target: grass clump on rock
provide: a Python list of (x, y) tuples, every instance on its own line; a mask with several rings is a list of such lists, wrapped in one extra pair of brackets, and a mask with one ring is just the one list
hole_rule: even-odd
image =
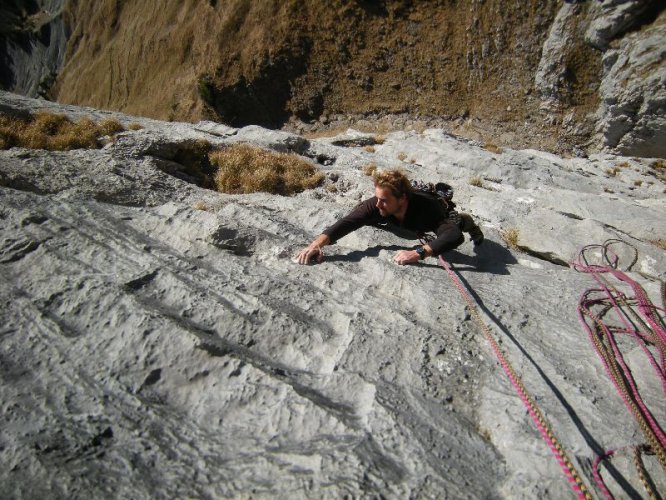
[(215, 177), (215, 184), (218, 191), (235, 194), (243, 194), (257, 192), (265, 192), (273, 194), (290, 195), (319, 186), (324, 179), (324, 174), (311, 164), (294, 154), (279, 153), (255, 147), (245, 144), (237, 144), (210, 154), (211, 164), (218, 167)]
[(363, 173), (367, 176), (373, 176), (377, 170), (377, 165), (373, 163), (369, 163), (365, 165), (362, 168)]
[(483, 187), (483, 179), (479, 176), (474, 176), (469, 179), (469, 184), (475, 187)]
[(502, 148), (493, 143), (487, 142), (484, 146), (486, 150), (492, 153), (496, 154), (500, 154), (504, 151), (503, 150)]
[(519, 233), (518, 229), (514, 227), (510, 227), (501, 231), (500, 234), (501, 237), (510, 248), (515, 249), (519, 249)]
[(103, 136), (112, 135), (125, 129), (116, 119), (107, 119), (97, 124), (89, 118), (83, 117), (76, 122), (72, 122), (67, 116), (46, 112), (39, 112), (27, 119), (0, 115), (0, 149), (7, 149), (18, 146), (33, 149), (40, 149), (62, 151), (76, 149), (93, 149), (99, 147), (98, 139)]

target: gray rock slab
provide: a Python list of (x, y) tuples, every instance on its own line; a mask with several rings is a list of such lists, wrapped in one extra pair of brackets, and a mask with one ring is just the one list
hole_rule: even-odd
[[(606, 155), (570, 160), (535, 151), (490, 152), (437, 130), (391, 133), (371, 152), (359, 143), (312, 139), (255, 128), (232, 130), (211, 125), (149, 122), (143, 130), (123, 133), (102, 149), (59, 152), (18, 149), (0, 151), (0, 427), (0, 497), (256, 497), (301, 498), (324, 497), (563, 498), (573, 494), (456, 287), (433, 258), (405, 268), (393, 264), (394, 253), (417, 243), (374, 228), (361, 228), (327, 249), (320, 265), (298, 266), (293, 258), (304, 245), (373, 190), (362, 166), (371, 161), (381, 169), (399, 166), (416, 179), (448, 180), (455, 188), (454, 199), (481, 222), (487, 241), (475, 250), (469, 241), (445, 255), (476, 302), (479, 313), (589, 487), (591, 462), (603, 451), (642, 442), (642, 433), (617, 394), (577, 317), (579, 295), (595, 281), (566, 265), (582, 245), (620, 237), (638, 248), (639, 262), (631, 274), (658, 305), (666, 255), (651, 241), (664, 238), (664, 184), (644, 160)], [(287, 198), (267, 194), (229, 195), (204, 189), (164, 171), (154, 153), (204, 138), (220, 148), (237, 140), (276, 149), (330, 155), (336, 162), (321, 166), (330, 184)], [(627, 345), (628, 356), (645, 399), (663, 423), (663, 392), (640, 348)], [(606, 479), (617, 497), (643, 494), (630, 460), (619, 455)], [(45, 105), (2, 93), (1, 106), (28, 109)], [(646, 466), (658, 488), (666, 489), (666, 477), (648, 456)], [(500, 234), (517, 227), (521, 251), (507, 247)], [(66, 107), (61, 111), (84, 115), (89, 110)], [(469, 184), (478, 175), (483, 185)]]
[(629, 34), (619, 42), (617, 47), (604, 52), (602, 81), (599, 90), (601, 101), (599, 111), (599, 130), (603, 138), (604, 145), (622, 154), (649, 157), (666, 157), (666, 51), (666, 23), (656, 23), (637, 34)]

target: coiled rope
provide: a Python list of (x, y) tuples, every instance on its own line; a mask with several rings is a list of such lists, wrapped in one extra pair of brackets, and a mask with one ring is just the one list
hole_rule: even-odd
[(447, 272), (481, 329), (505, 372), (526, 408), (529, 414), (568, 480), (571, 487), (579, 499), (592, 499), (591, 495), (577, 470), (567, 456), (565, 451), (555, 436), (550, 425), (529, 394), (521, 380), (503, 353), (500, 347), (482, 318), (475, 303), (465, 289), (448, 262), (440, 254), (439, 259), (440, 264)]
[[(663, 308), (657, 307), (651, 302), (644, 289), (624, 272), (619, 269), (619, 256), (611, 249), (615, 245), (624, 245), (634, 253), (631, 262), (625, 269), (630, 270), (637, 260), (638, 252), (633, 246), (621, 240), (611, 239), (600, 245), (588, 245), (581, 250), (572, 266), (576, 270), (590, 274), (599, 286), (584, 291), (578, 304), (578, 316), (602, 362), (604, 369), (615, 386), (626, 407), (634, 417), (648, 444), (633, 447), (634, 459), (639, 478), (651, 498), (656, 498), (648, 480), (641, 459), (643, 453), (655, 453), (662, 468), (666, 473), (666, 435), (641, 396), (636, 382), (617, 342), (616, 335), (623, 334), (633, 338), (641, 347), (661, 384), (666, 396), (666, 330), (663, 317), (666, 307), (665, 284), (661, 283)], [(607, 499), (612, 497), (598, 469), (602, 461), (613, 456), (617, 450), (610, 450), (596, 460), (593, 469), (594, 478)], [(609, 277), (631, 288), (633, 296), (628, 296), (611, 283)], [(591, 264), (587, 256), (596, 250), (600, 253), (602, 264)], [(614, 312), (614, 323), (606, 319), (610, 312)], [(650, 347), (658, 353), (658, 361)]]

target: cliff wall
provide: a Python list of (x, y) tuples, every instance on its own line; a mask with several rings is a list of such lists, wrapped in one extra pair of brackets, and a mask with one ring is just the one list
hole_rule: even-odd
[[(309, 133), (366, 121), (366, 128), (400, 129), (419, 122), (422, 126), (443, 126), (469, 138), (515, 147), (534, 147), (575, 154), (602, 149), (641, 156), (666, 156), (665, 77), (666, 16), (661, 2), (631, 0), (567, 2), (556, 0), (522, 2), (491, 0), (413, 2), (408, 0), (305, 2), (290, 0), (245, 1), (125, 2), (118, 0), (87, 2), (71, 0), (62, 15), (68, 29), (67, 48), (48, 96), (61, 102), (122, 111), (161, 119), (194, 121), (207, 117), (235, 126), (254, 124)], [(15, 88), (6, 89), (34, 95), (34, 84)]]

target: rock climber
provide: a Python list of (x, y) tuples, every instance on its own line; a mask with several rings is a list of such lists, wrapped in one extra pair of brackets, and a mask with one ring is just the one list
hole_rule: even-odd
[(392, 258), (397, 265), (411, 264), (430, 256), (435, 256), (457, 247), (464, 242), (463, 231), (468, 233), (475, 245), (480, 245), (485, 237), (470, 215), (447, 209), (435, 196), (413, 189), (408, 178), (400, 170), (389, 170), (373, 174), (375, 196), (363, 201), (347, 215), (325, 230), (297, 255), (298, 264), (308, 264), (313, 258), (317, 263), (323, 260), (322, 247), (334, 243), (341, 238), (363, 226), (371, 225), (399, 233), (406, 229), (417, 237), (429, 232), (435, 233), (435, 239), (412, 250), (401, 250)]

